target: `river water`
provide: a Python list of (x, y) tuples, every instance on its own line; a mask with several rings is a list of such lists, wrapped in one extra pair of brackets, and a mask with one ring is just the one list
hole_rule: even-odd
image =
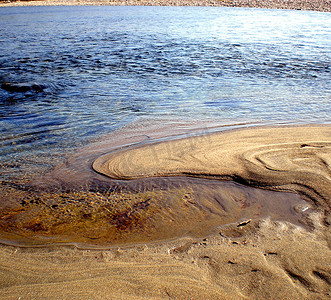
[(33, 83), (40, 88), (27, 91), (0, 89), (0, 159), (9, 166), (23, 157), (33, 154), (39, 157), (71, 149), (136, 120), (149, 119), (212, 120), (230, 124), (238, 122), (309, 123), (328, 123), (331, 118), (330, 60), (331, 56), (331, 18), (329, 13), (301, 11), (250, 9), (239, 8), (183, 7), (21, 7), (0, 9), (0, 83), (20, 84), (31, 87)]

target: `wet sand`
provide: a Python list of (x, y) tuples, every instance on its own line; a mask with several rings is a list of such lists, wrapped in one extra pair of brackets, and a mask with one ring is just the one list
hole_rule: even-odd
[[(330, 175), (331, 125), (284, 126), (270, 127), (258, 126), (245, 128), (241, 125), (234, 125), (231, 130), (210, 126), (204, 129), (178, 124), (180, 128), (145, 124), (141, 123), (115, 133), (80, 150), (67, 161), (50, 172), (23, 185), (1, 182), (1, 239), (9, 245), (0, 247), (0, 274), (1, 296), (7, 299), (22, 297), (70, 298), (77, 297), (84, 299), (104, 297), (138, 299), (142, 298), (247, 299), (328, 299), (331, 285)], [(162, 132), (172, 132), (173, 136), (162, 136)], [(48, 247), (30, 247), (48, 244)]]
[(252, 220), (260, 220), (269, 217), (275, 220), (282, 220), (310, 228), (309, 214), (314, 210), (313, 206), (295, 194), (265, 191), (259, 189), (247, 187), (231, 182), (221, 182), (214, 180), (199, 180), (183, 178), (173, 179), (161, 178), (157, 180), (147, 180), (135, 182), (144, 188), (144, 191), (134, 191), (133, 186), (125, 184), (118, 185), (116, 191), (109, 192), (88, 190), (61, 192), (21, 191), (3, 186), (0, 189), (2, 197), (10, 198), (15, 200), (1, 209), (0, 228), (0, 237), (4, 243), (24, 246), (66, 243), (78, 245), (83, 248), (105, 247), (112, 246), (170, 240), (186, 236), (193, 237), (203, 237), (217, 231), (222, 225), (248, 223)]
[(113, 6), (117, 5), (150, 6), (214, 6), (237, 7), (250, 7), (257, 8), (280, 9), (309, 10), (331, 12), (331, 3), (327, 0), (290, 0), (292, 1), (284, 0), (267, 0), (263, 1), (253, 0), (183, 0), (59, 0), (41, 1), (35, 0), (33, 1), (1, 1), (0, 6), (34, 6), (57, 5), (109, 5)]
[[(128, 126), (79, 150), (64, 163), (57, 166), (49, 172), (32, 177), (28, 182), (2, 181), (0, 185), (1, 215), (0, 224), (1, 228), (0, 237), (4, 242), (22, 245), (42, 245), (56, 243), (74, 243), (81, 247), (120, 245), (173, 239), (185, 236), (202, 237), (212, 233), (220, 226), (252, 219), (259, 220), (267, 217), (309, 227), (308, 213), (321, 208), (326, 214), (329, 210), (328, 200), (329, 176), (327, 168), (329, 147), (327, 142), (323, 142), (329, 128), (325, 126), (311, 126), (309, 135), (306, 127), (285, 127), (273, 128), (259, 127), (244, 129), (242, 124), (220, 127), (215, 124), (205, 124), (207, 134), (202, 134), (200, 124), (163, 123), (142, 121)], [(281, 170), (283, 166), (280, 158), (291, 160), (297, 170)], [(281, 165), (277, 166), (266, 165), (265, 159), (278, 160)], [(294, 145), (300, 153), (292, 153), (288, 150)], [(250, 157), (256, 155), (255, 160), (259, 165), (252, 164)], [(308, 148), (308, 142), (321, 147)], [(310, 180), (304, 179), (308, 173)], [(281, 157), (284, 153), (290, 157)], [(292, 137), (294, 130), (297, 136)], [(282, 140), (277, 142), (279, 135)]]
[[(204, 238), (198, 239), (185, 238), (170, 242), (154, 244), (143, 244), (125, 248), (121, 247), (99, 250), (79, 250), (73, 247), (29, 248), (20, 248), (8, 246), (0, 246), (0, 277), (1, 299), (38, 299), (42, 298), (51, 299), (170, 299), (330, 299), (331, 265), (330, 245), (325, 241), (325, 231), (318, 228), (311, 232), (285, 222), (273, 222), (268, 219), (257, 223), (251, 223), (243, 227), (229, 228)], [(316, 227), (320, 222), (316, 221)]]
[(331, 159), (331, 133), (330, 126), (297, 126), (293, 127), (273, 127), (269, 128), (261, 127), (237, 130), (154, 144), (103, 155), (94, 161), (93, 166), (95, 171), (115, 179), (131, 179), (158, 176), (188, 176), (219, 179), (228, 179), (251, 186), (283, 191), (294, 191), (308, 198), (316, 204), (329, 210), (330, 206), (329, 200), (331, 196), (331, 175), (330, 171)]

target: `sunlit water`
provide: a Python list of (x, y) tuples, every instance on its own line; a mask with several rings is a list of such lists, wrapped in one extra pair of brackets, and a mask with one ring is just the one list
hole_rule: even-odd
[(0, 241), (26, 245), (59, 242), (105, 245), (167, 239), (183, 236), (203, 236), (221, 225), (267, 217), (301, 223), (311, 208), (300, 195), (258, 190), (238, 184), (200, 178), (151, 178), (129, 181), (113, 180), (93, 171), (91, 165), (95, 158), (107, 152), (131, 145), (139, 145), (161, 139), (196, 135), (226, 128), (236, 128), (253, 124), (330, 123), (330, 95), (331, 19), (328, 13), (251, 9), (156, 7), (24, 7), (0, 9), (0, 210)]
[(8, 91), (0, 88), (0, 155), (3, 173), (7, 175), (23, 169), (23, 165), (45, 165), (43, 158), (58, 155), (88, 142), (136, 120), (167, 118), (174, 120), (212, 120), (229, 124), (241, 122), (329, 123), (331, 118), (330, 60), (331, 56), (331, 19), (329, 13), (297, 11), (229, 8), (133, 7), (20, 7), (22, 8), (0, 8), (0, 83), (28, 84), (35, 83), (41, 89), (28, 91)]

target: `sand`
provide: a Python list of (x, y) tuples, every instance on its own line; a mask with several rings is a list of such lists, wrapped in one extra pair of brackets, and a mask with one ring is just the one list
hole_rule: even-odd
[[(107, 194), (89, 190), (52, 192), (45, 190), (37, 192), (0, 182), (1, 200), (6, 200), (6, 205), (1, 207), (0, 225), (2, 241), (8, 244), (0, 244), (0, 299), (330, 299), (331, 276), (330, 185), (330, 157), (331, 133), (330, 126), (313, 126), (244, 129), (173, 141), (147, 144), (138, 147), (128, 143), (127, 149), (111, 148), (111, 152), (96, 159), (93, 166), (96, 171), (113, 179), (105, 180), (100, 186), (120, 184), (115, 180), (121, 180), (123, 186), (129, 186), (131, 190)], [(0, 6), (49, 5), (189, 5), (234, 6), (331, 11), (331, 1), (249, 1), (243, 0), (216, 1), (154, 0), (128, 1), (54, 1), (32, 1), (0, 2)], [(62, 180), (76, 182), (79, 176), (83, 182), (91, 173), (69, 170), (65, 175), (63, 166), (54, 171)], [(135, 178), (139, 178), (132, 181), (144, 186), (166, 185), (166, 191), (154, 190), (141, 193), (126, 183)], [(68, 163), (85, 164), (78, 155)], [(142, 205), (147, 195), (151, 200), (147, 208)], [(165, 181), (153, 177), (174, 175)], [(123, 239), (106, 239), (114, 228), (113, 236)], [(237, 182), (218, 183), (223, 180), (233, 180)], [(63, 245), (73, 243), (86, 249), (79, 249), (74, 245)], [(173, 195), (171, 204), (169, 206), (169, 195)], [(152, 177), (148, 183), (145, 176)], [(9, 246), (10, 242), (21, 244)], [(160, 205), (163, 196), (165, 205)], [(111, 206), (113, 211), (105, 213)], [(190, 176), (189, 181), (182, 176)], [(35, 244), (45, 246), (31, 247)]]
[(260, 187), (275, 190), (283, 190), (294, 191), (305, 196), (325, 209), (330, 209), (331, 187), (331, 175), (330, 171), (331, 159), (331, 126), (298, 126), (296, 127), (274, 127), (268, 128), (260, 127), (253, 129), (237, 130), (173, 141), (163, 142), (103, 155), (94, 161), (93, 166), (94, 170), (115, 179), (131, 179), (156, 176), (190, 176), (221, 179), (229, 179), (252, 186)]
[(6, 246), (0, 246), (0, 293), (2, 299), (326, 299), (330, 299), (331, 265), (331, 255), (329, 246), (325, 240), (323, 230), (317, 229), (313, 232), (309, 232), (299, 227), (283, 222), (272, 222), (268, 219), (256, 224), (249, 224), (240, 229), (240, 233), (233, 237), (233, 230), (229, 229), (202, 239), (193, 239), (187, 238), (165, 243), (138, 245), (126, 248), (118, 247), (101, 250), (81, 250), (71, 247), (35, 248), (21, 248)]
[[(91, 209), (99, 219), (105, 209), (105, 193), (99, 192), (85, 194), (95, 205), (83, 201), (82, 191), (50, 194), (43, 191), (44, 195), (38, 194), (39, 201), (27, 204), (29, 192), (2, 185), (2, 190), (18, 198), (23, 195), (21, 210), (7, 210), (19, 221), (32, 219), (37, 210), (44, 218), (26, 228), (15, 229), (19, 234), (30, 234), (23, 247), (4, 245), (0, 246), (0, 298), (5, 299), (106, 299), (300, 299), (329, 299), (331, 286), (330, 173), (331, 125), (307, 125), (303, 126), (252, 127), (230, 130), (185, 138), (148, 139), (138, 138), (137, 131), (131, 130), (133, 143), (127, 138), (119, 142), (92, 144), (87, 156), (77, 155), (65, 165), (94, 162), (93, 167), (105, 176), (90, 172), (99, 178), (105, 178), (103, 184), (122, 184), (128, 189), (106, 196), (116, 203), (126, 203), (130, 209), (125, 220), (142, 221), (138, 227), (120, 224), (114, 234), (123, 237), (127, 234), (127, 243), (121, 244), (103, 239), (78, 239), (75, 246), (62, 244), (39, 247), (28, 246), (28, 242), (40, 244), (52, 235), (52, 231), (62, 226), (51, 226), (51, 216), (63, 216), (77, 235), (64, 235), (69, 226), (55, 237), (54, 243), (71, 243), (84, 227), (98, 235), (105, 224), (87, 223), (74, 223), (80, 220), (84, 209)], [(54, 172), (64, 180), (76, 182), (73, 170), (60, 165)], [(198, 230), (195, 234), (187, 234), (187, 228), (203, 228), (208, 226), (210, 220), (214, 230)], [(152, 239), (133, 242), (132, 237), (141, 236), (147, 232)], [(142, 196), (151, 198), (151, 206), (140, 206)], [(140, 193), (132, 187), (143, 184), (148, 189)], [(176, 232), (158, 241), (162, 232)], [(54, 195), (62, 199), (53, 210)], [(121, 134), (115, 133), (108, 139), (121, 138)], [(1, 226), (7, 220), (2, 211)], [(120, 212), (123, 207), (114, 205), (113, 209)], [(156, 203), (165, 203), (158, 211)], [(191, 189), (191, 199), (187, 194), (187, 188)], [(153, 196), (148, 188), (153, 185)], [(154, 189), (159, 184), (163, 189)], [(246, 216), (237, 214), (246, 211)], [(205, 189), (212, 195), (206, 196)], [(84, 176), (80, 168), (77, 172)], [(155, 236), (151, 235), (153, 226)]]

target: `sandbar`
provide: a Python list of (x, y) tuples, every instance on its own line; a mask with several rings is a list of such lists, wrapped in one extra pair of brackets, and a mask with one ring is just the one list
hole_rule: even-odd
[(308, 126), (260, 127), (245, 129), (235, 130), (189, 138), (151, 144), (115, 152), (101, 156), (94, 161), (93, 167), (97, 172), (116, 179), (131, 179), (156, 176), (188, 176), (218, 179), (228, 179), (251, 186), (275, 190), (296, 192), (308, 198), (320, 207), (330, 210), (331, 188), (331, 127), (327, 125), (317, 126)]

